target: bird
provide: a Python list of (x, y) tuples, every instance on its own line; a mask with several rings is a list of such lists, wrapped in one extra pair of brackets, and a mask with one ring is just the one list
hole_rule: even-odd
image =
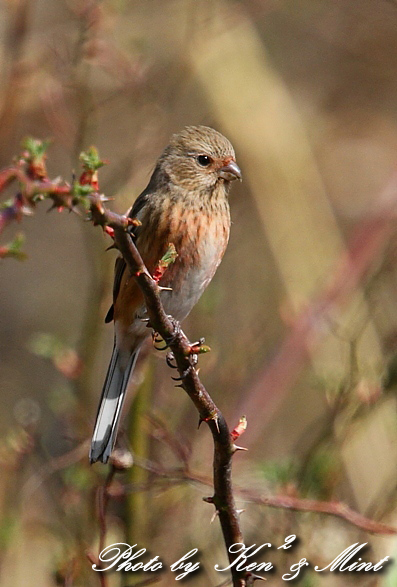
[[(139, 227), (134, 227), (131, 235), (149, 272), (153, 272), (170, 245), (174, 245), (177, 255), (175, 260), (166, 270), (159, 283), (162, 288), (160, 296), (165, 312), (179, 322), (187, 316), (213, 277), (221, 261), (228, 243), (231, 223), (228, 196), (232, 181), (242, 177), (231, 142), (219, 132), (208, 126), (188, 126), (171, 137), (168, 145), (159, 157), (147, 186), (137, 199), (128, 213), (129, 217), (139, 221)], [(116, 258), (113, 291), (113, 303), (104, 322), (114, 322), (114, 346), (100, 400), (89, 453), (90, 462), (107, 462), (114, 448), (122, 409), (130, 376), (134, 368), (141, 345), (150, 332), (145, 321), (146, 310), (142, 293), (136, 281), (129, 271), (123, 258)]]

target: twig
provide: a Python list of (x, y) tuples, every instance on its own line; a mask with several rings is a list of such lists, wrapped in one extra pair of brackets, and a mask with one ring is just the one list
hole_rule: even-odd
[(54, 473), (57, 471), (62, 470), (80, 461), (87, 456), (90, 443), (86, 440), (70, 451), (58, 457), (54, 457), (40, 467), (32, 476), (28, 478), (22, 489), (23, 500), (27, 501), (31, 498), (33, 493)]
[(358, 528), (370, 533), (385, 535), (397, 535), (397, 529), (382, 523), (374, 521), (354, 511), (345, 504), (341, 502), (330, 502), (284, 496), (268, 496), (264, 497), (255, 495), (251, 492), (243, 489), (236, 489), (236, 492), (248, 498), (251, 502), (270, 507), (304, 512), (320, 513), (338, 517), (343, 519)]
[[(305, 512), (318, 513), (334, 516), (342, 519), (356, 527), (367, 532), (382, 535), (397, 535), (397, 529), (393, 527), (370, 519), (354, 511), (345, 504), (341, 502), (331, 502), (285, 496), (263, 496), (251, 490), (241, 487), (234, 487), (235, 494), (240, 496), (249, 502), (274, 508)], [(138, 460), (136, 465), (144, 468), (161, 479), (166, 479), (174, 484), (186, 482), (198, 484), (210, 487), (212, 483), (210, 478), (179, 469), (169, 471), (161, 470), (152, 463), (147, 464)], [(147, 483), (127, 485), (123, 487), (125, 492), (145, 491), (153, 488), (154, 484), (152, 479)]]
[(156, 416), (152, 414), (146, 415), (146, 417), (150, 423), (154, 426), (156, 431), (152, 433), (153, 437), (157, 439), (161, 439), (170, 449), (177, 459), (178, 458), (186, 469), (188, 468), (189, 457), (191, 452), (190, 445), (187, 445), (179, 440), (175, 435), (171, 433), (163, 422)]

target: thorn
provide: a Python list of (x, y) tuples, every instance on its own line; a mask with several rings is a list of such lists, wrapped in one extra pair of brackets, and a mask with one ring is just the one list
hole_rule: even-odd
[(215, 423), (217, 430), (218, 434), (220, 434), (219, 424), (218, 420), (218, 416), (216, 414), (215, 417), (212, 419), (216, 422)]
[(210, 523), (211, 525), (219, 514), (219, 511), (217, 510), (216, 509), (210, 521)]
[(247, 510), (243, 509), (237, 509), (236, 512), (238, 516), (239, 516)]
[(111, 245), (105, 249), (105, 252), (115, 249), (117, 250), (119, 248), (114, 244)]
[(259, 580), (264, 581), (268, 580), (267, 579), (258, 575), (251, 573), (249, 573), (248, 576), (247, 586), (252, 585), (253, 585), (254, 581)]
[(180, 388), (184, 389), (184, 385), (182, 384), (177, 384), (173, 387), (178, 388)]
[(240, 451), (248, 451), (249, 449), (245, 447), (243, 447), (233, 444), (232, 448), (233, 452), (234, 453)]
[(200, 417), (199, 420), (198, 425), (198, 429), (199, 429), (201, 425), (204, 420), (204, 419)]
[(217, 429), (218, 435), (220, 432), (217, 413), (213, 415), (206, 418), (200, 417), (199, 421), (198, 428), (200, 427), (202, 422), (205, 422), (214, 421)]
[(170, 287), (166, 287), (158, 285), (158, 289), (161, 291), (172, 291), (174, 290)]
[[(148, 324), (150, 319), (148, 318), (140, 318), (141, 323), (142, 322), (147, 322)], [(109, 248), (111, 248), (110, 246)]]

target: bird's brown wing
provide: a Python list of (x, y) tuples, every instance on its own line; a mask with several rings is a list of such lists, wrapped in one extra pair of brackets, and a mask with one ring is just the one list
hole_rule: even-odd
[[(114, 274), (113, 295), (113, 303), (106, 314), (105, 323), (113, 322), (114, 316), (114, 305), (118, 295), (123, 275), (126, 268), (126, 264), (123, 257), (116, 258)], [(139, 195), (130, 211), (128, 215), (131, 218), (138, 218), (140, 214), (139, 214), (144, 207), (151, 192), (150, 186), (150, 182), (146, 189)], [(131, 231), (131, 235), (134, 241), (135, 241), (142, 227), (138, 226), (139, 227), (132, 227)]]
[(119, 291), (122, 278), (124, 272), (126, 267), (126, 263), (122, 257), (118, 257), (115, 262), (114, 278), (113, 289), (113, 303), (109, 309), (105, 318), (105, 323), (108, 323), (114, 320), (114, 304), (117, 298)]

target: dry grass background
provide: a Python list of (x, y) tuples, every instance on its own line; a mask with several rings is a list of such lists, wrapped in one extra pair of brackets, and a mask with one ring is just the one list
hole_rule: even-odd
[[(302, 315), (313, 307), (339, 270), (346, 243), (362, 228), (359, 253), (375, 235), (364, 222), (382, 212), (377, 199), (395, 171), (397, 156), (397, 2), (361, 0), (191, 0), (89, 1), (7, 0), (0, 6), (0, 167), (8, 165), (25, 135), (54, 139), (49, 152), (49, 174), (70, 178), (81, 150), (94, 143), (110, 164), (101, 172), (102, 191), (115, 198), (114, 208), (123, 212), (146, 185), (154, 162), (172, 133), (187, 124), (210, 124), (232, 139), (244, 177), (243, 184), (234, 187), (231, 200), (233, 227), (229, 249), (215, 279), (184, 326), (191, 339), (204, 335), (213, 353), (200, 359), (202, 379), (232, 426), (246, 412), (249, 428), (241, 441), (250, 451), (234, 458), (234, 483), (263, 492), (342, 500), (361, 513), (396, 526), (397, 475), (396, 374), (397, 293), (396, 248), (393, 230), (369, 255), (366, 274), (320, 314), (303, 344), (298, 335), (288, 349), (288, 366), (276, 364), (281, 350)], [(0, 387), (1, 391), (0, 586), (99, 585), (83, 552), (97, 548), (98, 532), (94, 494), (106, 474), (101, 466), (88, 467), (85, 447), (71, 453), (89, 437), (112, 340), (112, 329), (102, 323), (110, 299), (113, 253), (104, 253), (108, 243), (99, 230), (66, 213), (47, 215), (43, 207), (16, 228), (25, 232), (27, 261), (1, 261)], [(220, 531), (209, 506), (200, 500), (209, 490), (199, 486), (164, 483), (160, 489), (154, 480), (151, 489), (111, 501), (107, 545), (118, 540), (141, 543), (168, 563), (197, 546), (204, 571), (190, 580), (195, 586), (218, 585), (223, 580), (211, 569), (226, 560)], [(205, 429), (196, 430), (196, 415), (186, 396), (172, 386), (162, 353), (153, 353), (140, 366), (128, 435), (138, 455), (170, 468), (182, 465), (166, 438), (185, 444), (191, 469), (209, 476), (211, 470), (211, 438)], [(238, 499), (246, 543), (279, 542), (293, 532), (302, 539), (293, 555), (271, 550), (278, 571), (269, 582), (281, 586), (281, 572), (303, 555), (320, 565), (354, 542), (370, 541), (369, 559), (396, 556), (396, 539), (371, 536), (341, 521), (317, 515), (266, 509)], [(307, 574), (298, 584), (307, 587), (352, 585), (392, 587), (397, 581), (394, 565), (385, 573), (374, 577)], [(62, 374), (75, 366), (73, 352), (51, 360), (60, 347), (74, 350), (85, 366), (73, 379)], [(118, 485), (146, 483), (148, 472), (138, 467), (118, 479)], [(134, 577), (111, 576), (110, 585), (134, 584)], [(175, 584), (171, 574), (163, 574), (160, 585)]]

